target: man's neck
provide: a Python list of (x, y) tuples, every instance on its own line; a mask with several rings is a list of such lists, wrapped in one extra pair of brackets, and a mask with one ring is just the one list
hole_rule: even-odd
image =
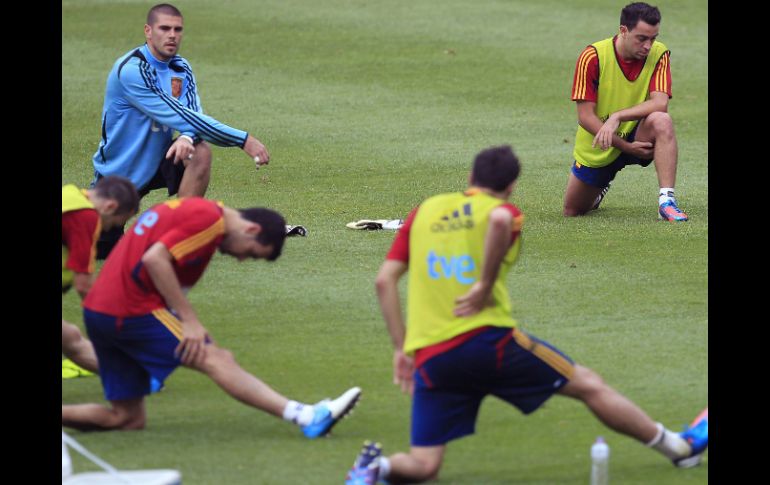
[(633, 56), (631, 57), (626, 57), (624, 47), (625, 47), (622, 36), (619, 34), (615, 37), (614, 47), (617, 55), (625, 62), (630, 62), (636, 60)]
[(155, 50), (149, 43), (146, 43), (147, 48), (149, 52), (154, 59), (156, 61), (162, 63), (167, 64), (171, 58), (166, 58), (156, 51)]
[(506, 191), (496, 191), (489, 188), (476, 186), (472, 184), (467, 191), (474, 192), (482, 192), (490, 196), (503, 200), (508, 200), (510, 194)]

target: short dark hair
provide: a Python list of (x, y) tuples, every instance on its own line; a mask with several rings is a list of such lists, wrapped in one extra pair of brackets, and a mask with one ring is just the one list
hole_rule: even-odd
[(114, 215), (133, 214), (139, 211), (140, 198), (136, 188), (131, 181), (126, 178), (112, 175), (100, 178), (92, 188), (98, 196), (105, 199), (114, 199), (118, 204)]
[(274, 261), (281, 255), (282, 249), (286, 236), (286, 221), (278, 212), (265, 208), (250, 208), (246, 209), (238, 209), (238, 211), (244, 219), (260, 224), (261, 230), (256, 239), (260, 244), (273, 246), (273, 251), (270, 257), (266, 258), (269, 261)]
[(172, 16), (183, 17), (181, 11), (173, 5), (164, 3), (165, 4), (159, 4), (154, 6), (148, 11), (146, 24), (150, 25), (154, 25), (158, 14), (163, 14)]
[(621, 10), (620, 24), (627, 27), (629, 31), (634, 29), (640, 20), (652, 26), (658, 25), (661, 19), (661, 15), (659, 9), (656, 7), (643, 2), (636, 2), (628, 5)]
[(520, 162), (516, 155), (514, 154), (510, 145), (503, 145), (486, 149), (478, 153), (475, 158), (472, 170), (472, 184), (480, 187), (487, 188), (497, 191), (502, 191), (518, 178), (520, 171)]

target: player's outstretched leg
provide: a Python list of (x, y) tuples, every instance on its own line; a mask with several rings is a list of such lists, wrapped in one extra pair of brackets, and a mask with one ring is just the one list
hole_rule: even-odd
[(326, 399), (313, 405), (305, 404), (290, 400), (273, 389), (267, 384), (241, 367), (235, 360), (232, 352), (210, 343), (207, 347), (204, 362), (191, 367), (206, 374), (219, 386), (232, 397), (250, 406), (257, 408), (298, 425), (305, 436), (311, 439), (328, 434), (332, 428), (353, 409), (361, 395), (361, 388), (353, 387), (334, 400)]
[(684, 433), (675, 433), (667, 429), (660, 423), (656, 423), (640, 408), (630, 400), (609, 386), (592, 370), (576, 364), (571, 380), (558, 393), (580, 400), (590, 409), (602, 423), (615, 431), (634, 438), (661, 453), (679, 467), (689, 467), (697, 465), (700, 461), (700, 456), (707, 447), (708, 437), (707, 411), (702, 413)]

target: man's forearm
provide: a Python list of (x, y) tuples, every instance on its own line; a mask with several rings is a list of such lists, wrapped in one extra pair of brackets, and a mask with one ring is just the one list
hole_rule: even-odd
[(512, 235), (512, 216), (506, 209), (495, 209), (490, 217), (490, 221), (485, 240), (484, 259), (480, 281), (486, 287), (491, 288), (497, 278), (503, 259), (509, 248)]
[(145, 255), (142, 260), (155, 287), (165, 301), (167, 305), (178, 313), (182, 321), (191, 318), (197, 318), (191, 305), (185, 296), (180, 284), (176, 276), (170, 260), (171, 256), (167, 249), (161, 243), (156, 243), (156, 245), (152, 246)]
[(383, 316), (394, 347), (395, 349), (399, 350), (403, 349), (405, 333), (405, 326), (403, 322), (403, 316), (401, 312), (400, 300), (398, 292), (397, 284), (387, 285), (378, 286), (378, 298)]

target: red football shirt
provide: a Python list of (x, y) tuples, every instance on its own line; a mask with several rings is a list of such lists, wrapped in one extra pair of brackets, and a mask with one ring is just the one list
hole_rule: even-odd
[(68, 257), (65, 267), (76, 273), (82, 273), (89, 274), (94, 272), (95, 264), (96, 242), (100, 233), (101, 226), (98, 212), (94, 209), (82, 209), (62, 213), (62, 244), (68, 248)]
[[(597, 102), (600, 73), (598, 56), (595, 47), (589, 45), (581, 53), (577, 61), (573, 80), (572, 101), (580, 100), (593, 102)], [(670, 53), (666, 52), (658, 61), (649, 84), (649, 92), (659, 91), (664, 92), (671, 98), (672, 94), (671, 84)], [(628, 80), (633, 81), (638, 77), (645, 65), (646, 59), (625, 61), (618, 53), (615, 47), (615, 59)]]
[(157, 242), (163, 243), (173, 256), (172, 266), (182, 287), (191, 287), (199, 280), (224, 236), (223, 206), (217, 202), (196, 197), (165, 201), (146, 210), (122, 237), (107, 259), (82, 305), (89, 310), (120, 317), (141, 316), (167, 306), (163, 298), (155, 288), (148, 273), (141, 260), (146, 251)]

